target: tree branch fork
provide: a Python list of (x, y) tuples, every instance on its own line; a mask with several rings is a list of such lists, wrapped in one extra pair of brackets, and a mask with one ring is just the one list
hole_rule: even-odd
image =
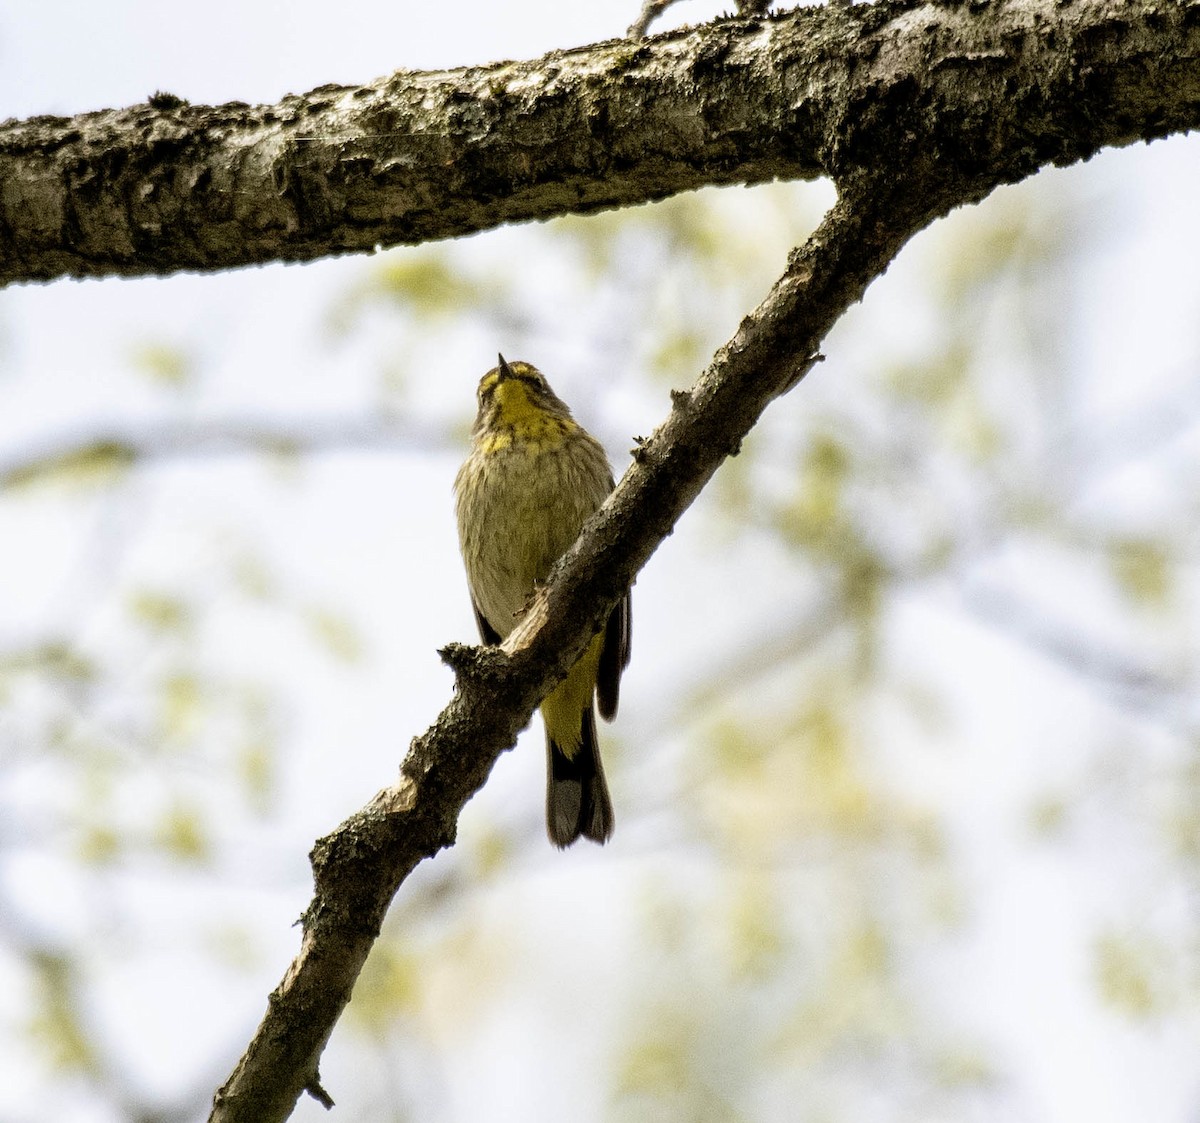
[[(1064, 137), (1008, 139), (991, 160), (975, 164), (909, 148), (908, 177), (897, 177), (885, 160), (874, 173), (855, 171), (840, 180), (838, 200), (806, 244), (791, 255), (787, 270), (758, 309), (746, 317), (690, 391), (673, 395), (671, 413), (650, 439), (638, 443), (634, 461), (613, 493), (560, 562), (516, 630), (499, 650), (450, 645), (440, 653), (456, 673), (455, 695), (432, 728), (413, 741), (397, 782), (313, 849), (315, 896), (304, 917), (304, 943), (247, 1051), (213, 1103), (212, 1123), (283, 1120), (306, 1089), (326, 1101), (317, 1073), (318, 1058), (349, 995), (395, 891), (419, 861), (453, 842), (458, 812), (527, 722), (538, 702), (573, 663), (629, 584), (726, 456), (733, 455), (770, 401), (790, 389), (819, 358), (818, 345), (828, 330), (886, 268), (910, 236), (955, 206), (981, 198), (993, 188), (1044, 162), (1087, 154), (1097, 138), (1084, 127)], [(1117, 126), (1122, 135), (1159, 135), (1163, 120), (1152, 115), (1134, 124), (1126, 111)]]
[(829, 174), (839, 183), (839, 199), (767, 296), (670, 411), (499, 650), (448, 645), (440, 654), (455, 672), (455, 694), (432, 727), (412, 742), (397, 781), (312, 849), (315, 894), (303, 917), (302, 943), (246, 1052), (213, 1101), (213, 1123), (269, 1123), (287, 1118), (305, 1090), (328, 1105), (317, 1064), (397, 890), (418, 862), (454, 842), (458, 814), (700, 490), (756, 423), (764, 408), (812, 367), (825, 334), (915, 233), (940, 215), (1049, 164), (1085, 159), (1100, 148), (1200, 126), (1200, 1), (882, 0), (852, 9), (806, 9), (776, 18), (729, 20), (632, 44), (622, 41), (515, 63), (429, 75), (399, 75), (357, 90), (325, 89), (269, 107), (142, 106), (121, 112), (0, 127), (0, 279), (221, 268), (263, 260), (295, 260), (465, 233), (503, 222), (640, 202), (700, 185)]

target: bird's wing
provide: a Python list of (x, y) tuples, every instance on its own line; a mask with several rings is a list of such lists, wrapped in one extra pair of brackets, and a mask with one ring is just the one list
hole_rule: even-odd
[(599, 711), (603, 719), (611, 721), (615, 716), (618, 708), (620, 676), (630, 660), (631, 650), (631, 592), (627, 592), (615, 607), (606, 624), (598, 671), (596, 692)]

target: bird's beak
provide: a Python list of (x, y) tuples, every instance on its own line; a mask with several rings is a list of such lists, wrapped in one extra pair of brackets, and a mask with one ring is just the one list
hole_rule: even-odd
[(498, 367), (500, 380), (510, 379), (516, 377), (514, 373), (502, 354), (498, 354)]

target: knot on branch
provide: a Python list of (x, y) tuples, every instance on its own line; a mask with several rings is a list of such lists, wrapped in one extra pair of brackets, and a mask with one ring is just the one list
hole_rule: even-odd
[(314, 1069), (304, 1086), (304, 1091), (327, 1110), (333, 1109), (335, 1103), (326, 1090), (322, 1087), (318, 1070)]
[(148, 99), (148, 105), (152, 108), (162, 111), (167, 111), (184, 107), (189, 104), (185, 99), (167, 91), (157, 90)]
[(468, 645), (455, 642), (438, 649), (438, 656), (444, 664), (451, 668), (461, 686), (467, 683), (494, 685), (511, 672), (511, 661), (508, 655), (497, 647)]
[(402, 765), (400, 777), (396, 783), (379, 791), (367, 806), (366, 811), (383, 815), (393, 815), (404, 814), (412, 810), (416, 804), (418, 796), (418, 782)]

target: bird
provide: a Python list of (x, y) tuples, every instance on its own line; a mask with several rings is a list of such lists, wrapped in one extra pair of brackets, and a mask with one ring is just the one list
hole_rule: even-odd
[[(456, 475), (454, 486), (458, 534), (473, 609), (483, 644), (498, 645), (513, 630), (535, 591), (615, 485), (604, 447), (578, 423), (538, 369), (526, 361), (507, 362), (501, 354), (497, 365), (482, 376), (477, 389), (477, 408), (468, 456)], [(540, 704), (547, 744), (546, 823), (551, 843), (564, 849), (582, 837), (603, 845), (612, 836), (615, 818), (597, 742), (595, 711), (610, 722), (617, 713), (621, 674), (629, 663), (631, 646), (631, 597), (627, 590), (573, 668)]]

